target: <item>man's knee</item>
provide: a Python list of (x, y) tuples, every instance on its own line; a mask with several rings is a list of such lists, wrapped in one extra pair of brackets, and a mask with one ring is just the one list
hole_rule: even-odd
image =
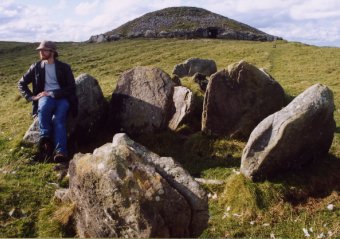
[(63, 118), (58, 118), (54, 117), (53, 120), (53, 128), (58, 130), (62, 130), (66, 128), (66, 122), (64, 121), (67, 121)]
[(54, 106), (53, 101), (54, 100), (49, 97), (43, 97), (39, 99), (38, 106), (38, 112), (51, 111), (52, 111)]
[(63, 99), (64, 100), (59, 100), (57, 104), (58, 104), (57, 107), (58, 107), (57, 112), (58, 113), (63, 114), (67, 115), (66, 114), (68, 111), (69, 107), (69, 103), (68, 101)]

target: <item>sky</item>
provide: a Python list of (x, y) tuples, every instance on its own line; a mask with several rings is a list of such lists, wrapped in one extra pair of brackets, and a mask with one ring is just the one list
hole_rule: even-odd
[(149, 12), (159, 10), (167, 7), (182, 6), (191, 6), (203, 8), (246, 24), (272, 35), (279, 36), (290, 41), (295, 41), (318, 46), (333, 46), (340, 47), (340, 0), (186, 0), (87, 0), (83, 1), (79, 0), (0, 0), (0, 41), (38, 42), (42, 40), (65, 41), (84, 41), (89, 39), (91, 35), (101, 34), (116, 28), (128, 21), (132, 20)]

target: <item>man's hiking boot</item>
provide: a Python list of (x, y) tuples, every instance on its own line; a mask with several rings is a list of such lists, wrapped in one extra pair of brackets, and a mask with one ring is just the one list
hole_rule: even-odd
[(39, 153), (39, 161), (48, 161), (51, 157), (53, 153), (54, 150), (53, 143), (50, 138), (46, 137), (42, 137), (39, 141), (38, 145)]
[(56, 153), (54, 157), (54, 160), (52, 160), (56, 163), (67, 163), (68, 161), (68, 160), (67, 156), (61, 153)]

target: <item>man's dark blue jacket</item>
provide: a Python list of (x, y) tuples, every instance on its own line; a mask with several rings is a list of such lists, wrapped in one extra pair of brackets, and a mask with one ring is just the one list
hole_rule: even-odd
[[(37, 115), (38, 105), (38, 101), (33, 101), (31, 97), (35, 96), (44, 91), (45, 81), (45, 64), (43, 61), (39, 61), (34, 63), (18, 82), (18, 88), (20, 92), (28, 101), (32, 101), (33, 107), (32, 115)], [(78, 112), (78, 102), (76, 92), (75, 80), (70, 66), (67, 64), (57, 60), (55, 60), (56, 77), (59, 84), (60, 88), (59, 90), (53, 90), (53, 96), (57, 99), (65, 98), (69, 101), (70, 107), (70, 111), (75, 118)], [(28, 86), (32, 82), (32, 92)]]

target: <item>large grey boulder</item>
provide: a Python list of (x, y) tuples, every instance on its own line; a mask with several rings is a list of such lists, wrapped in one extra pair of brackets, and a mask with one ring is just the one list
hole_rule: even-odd
[(93, 132), (102, 122), (105, 118), (107, 114), (108, 103), (105, 99), (100, 86), (98, 82), (95, 78), (88, 74), (82, 74), (77, 77), (75, 81), (76, 85), (76, 93), (78, 100), (78, 114), (76, 118), (70, 118), (69, 121), (68, 126), (72, 132), (76, 130), (83, 135)]
[(218, 38), (227, 39), (237, 39), (237, 32), (233, 30), (227, 30), (223, 31), (220, 35), (219, 33)]
[(174, 74), (181, 78), (181, 77), (192, 76), (196, 73), (200, 73), (206, 76), (210, 76), (211, 75), (217, 71), (217, 67), (215, 61), (207, 59), (194, 58), (190, 58), (184, 62), (175, 66), (173, 71), (173, 75)]
[(108, 143), (97, 149), (91, 154), (77, 154), (70, 163), (69, 172), (69, 189), (67, 193), (63, 192), (62, 198), (66, 198), (75, 204), (75, 215), (76, 229), (80, 237), (91, 237), (95, 238), (104, 237), (127, 238), (184, 237), (198, 237), (207, 226), (209, 216), (206, 193), (194, 179), (178, 164), (171, 158), (159, 156), (133, 141), (124, 134), (115, 134), (112, 143)]
[(146, 30), (144, 34), (145, 37), (148, 38), (155, 38), (156, 36), (156, 32), (153, 30)]
[[(76, 118), (71, 117), (73, 116), (68, 117), (67, 122), (69, 136), (76, 132), (84, 136), (88, 135), (90, 133), (100, 124), (101, 120), (105, 117), (107, 109), (107, 104), (97, 80), (91, 76), (87, 74), (82, 74), (77, 77), (75, 81), (76, 85), (76, 94), (79, 102), (78, 107), (78, 114)], [(36, 117), (24, 136), (23, 139), (24, 142), (34, 144), (38, 143), (39, 139), (39, 122), (37, 117)]]
[(107, 38), (108, 41), (116, 41), (121, 39), (123, 37), (119, 34), (111, 34), (113, 35), (109, 35)]
[(158, 36), (160, 37), (164, 37), (162, 38), (167, 37), (169, 36), (169, 33), (165, 31), (160, 31), (162, 32), (159, 32)]
[(332, 143), (334, 133), (336, 125), (333, 117), (334, 105), (332, 92), (325, 86), (320, 84), (316, 84), (309, 88), (294, 99), (288, 106), (264, 119), (254, 130), (251, 134), (248, 142), (243, 152), (241, 163), (241, 171), (245, 176), (255, 180), (267, 178), (285, 171), (292, 168), (298, 168), (313, 160), (319, 160), (326, 155)]
[(96, 43), (102, 43), (107, 41), (106, 36), (102, 34), (101, 33), (98, 37), (97, 35)]
[(112, 122), (119, 129), (129, 133), (136, 134), (141, 133), (154, 132), (167, 127), (169, 121), (175, 110), (172, 102), (175, 83), (171, 79), (169, 75), (160, 69), (155, 67), (144, 67), (140, 66), (131, 69), (123, 73), (118, 80), (117, 86), (112, 95), (111, 104), (111, 112)]
[(128, 38), (135, 38), (144, 37), (144, 33), (143, 31), (135, 30), (137, 31), (132, 31), (128, 32), (127, 37)]
[(174, 89), (173, 100), (176, 111), (169, 122), (169, 128), (173, 130), (176, 130), (190, 115), (194, 110), (194, 98), (192, 91), (185, 87), (181, 86), (176, 86)]
[(228, 70), (223, 70), (218, 72), (211, 76), (205, 93), (202, 118), (202, 131), (208, 134), (220, 136), (225, 136), (242, 139), (247, 139), (256, 125), (269, 115), (279, 110), (283, 107), (285, 99), (284, 91), (280, 84), (273, 79), (268, 73), (242, 60), (241, 62), (228, 66)]
[(95, 43), (97, 41), (98, 37), (98, 35), (95, 35), (91, 36), (87, 42), (90, 43)]

